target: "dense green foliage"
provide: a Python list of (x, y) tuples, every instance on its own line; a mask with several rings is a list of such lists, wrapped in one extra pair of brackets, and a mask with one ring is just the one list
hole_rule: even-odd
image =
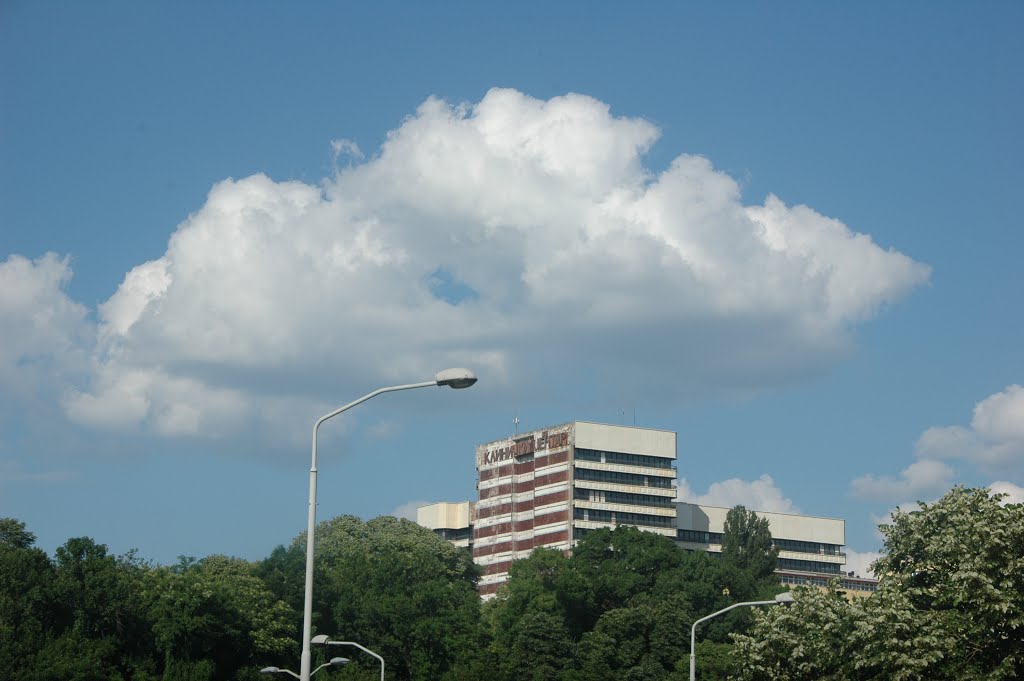
[[(364, 645), (386, 658), (388, 679), (458, 681), (680, 681), (688, 677), (689, 631), (694, 620), (739, 601), (769, 599), (781, 589), (769, 570), (776, 556), (762, 519), (739, 506), (728, 515), (724, 557), (679, 551), (672, 539), (626, 527), (592, 531), (582, 538), (571, 556), (542, 548), (512, 566), (509, 579), (496, 598), (482, 603), (474, 590), (479, 573), (468, 555), (412, 522), (384, 516), (367, 522), (346, 515), (318, 525), (313, 632)], [(699, 679), (1009, 679), (1024, 676), (1024, 506), (1002, 505), (984, 490), (956, 489), (937, 503), (897, 515), (883, 528), (886, 554), (877, 567), (886, 578), (871, 598), (849, 600), (838, 590), (801, 589), (790, 608), (736, 609), (699, 625), (697, 640)], [(261, 678), (261, 666), (298, 669), (306, 536), (254, 563), (226, 557), (183, 558), (174, 566), (153, 566), (130, 555), (114, 556), (90, 538), (71, 538), (50, 557), (35, 546), (35, 537), (17, 520), (0, 518), (0, 677), (30, 680), (236, 681)], [(333, 648), (328, 652), (352, 659), (347, 668), (324, 670), (317, 678), (371, 681), (379, 678), (378, 661), (354, 648)], [(316, 664), (326, 659), (327, 651), (315, 650)]]
[(72, 538), (56, 550), (54, 560), (33, 546), (35, 538), (17, 521), (0, 519), (0, 666), (6, 679), (81, 681), (120, 679), (182, 681), (258, 678), (257, 663), (264, 657), (281, 656), (294, 648), (290, 609), (276, 600), (254, 572), (254, 566), (243, 561), (216, 556), (168, 568), (145, 565), (131, 555), (115, 557), (108, 554), (106, 547), (88, 538)]
[(773, 543), (768, 520), (757, 516), (755, 512), (748, 510), (743, 505), (737, 505), (728, 511), (725, 522), (722, 544), (722, 558), (741, 568), (749, 570), (757, 577), (766, 577), (772, 574), (776, 567), (778, 552)]
[[(480, 657), (491, 659), (489, 678), (498, 681), (524, 679), (578, 681), (630, 680), (663, 681), (688, 678), (689, 628), (695, 619), (739, 600), (769, 598), (782, 589), (771, 576), (757, 577), (752, 571), (704, 553), (684, 553), (668, 538), (626, 526), (592, 531), (582, 538), (569, 558), (556, 551), (538, 549), (529, 558), (513, 563), (508, 584), (483, 608), (487, 648)], [(709, 658), (700, 678), (729, 678), (733, 671), (728, 633), (747, 629), (751, 614), (738, 610), (706, 624), (700, 634)]]
[(835, 592), (801, 590), (794, 607), (763, 612), (749, 635), (738, 637), (738, 658), (742, 663), (743, 679), (1015, 679), (1024, 677), (1024, 505), (1003, 504), (986, 490), (956, 488), (934, 504), (919, 504), (919, 511), (894, 513), (890, 524), (882, 526), (885, 552), (874, 568), (883, 578), (878, 591), (867, 599), (848, 601)]
[[(685, 679), (689, 627), (694, 618), (738, 600), (773, 594), (780, 587), (730, 562), (680, 551), (670, 539), (627, 527), (592, 532), (583, 539), (571, 557), (544, 548), (513, 565), (510, 580), (499, 596), (484, 605), (474, 591), (479, 572), (468, 554), (409, 521), (384, 516), (367, 522), (345, 515), (318, 525), (313, 631), (366, 646), (386, 658), (388, 679), (443, 679), (447, 681)], [(261, 666), (298, 667), (305, 557), (305, 534), (256, 564), (222, 556), (183, 558), (174, 566), (149, 566), (131, 555), (116, 557), (89, 538), (72, 538), (51, 558), (34, 546), (35, 538), (18, 520), (0, 518), (0, 669), (19, 679), (208, 681), (258, 678)], [(749, 613), (735, 613), (701, 632), (708, 672), (701, 678), (726, 678), (731, 668), (728, 632), (749, 626)], [(322, 671), (326, 679), (379, 679), (378, 661), (351, 647), (329, 651), (353, 660), (346, 668)], [(322, 662), (327, 651), (314, 652)]]

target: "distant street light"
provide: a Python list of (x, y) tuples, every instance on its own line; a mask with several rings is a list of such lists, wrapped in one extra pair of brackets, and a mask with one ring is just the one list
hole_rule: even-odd
[(374, 652), (357, 643), (345, 641), (339, 641), (329, 640), (328, 635), (317, 635), (310, 641), (314, 644), (329, 646), (339, 646), (343, 645), (352, 646), (357, 648), (376, 658), (380, 663), (380, 680), (384, 681), (385, 667), (385, 661), (381, 656)]
[[(321, 665), (311, 672), (310, 677), (326, 667), (343, 666), (349, 664), (349, 659), (341, 657), (336, 657), (331, 659), (326, 663)], [(261, 673), (266, 674), (287, 674), (299, 679), (299, 675), (289, 670), (271, 666), (261, 669)]]
[(691, 628), (691, 645), (689, 675), (690, 681), (695, 681), (695, 632), (697, 625), (733, 609), (743, 606), (788, 605), (794, 602), (794, 598), (792, 592), (788, 591), (777, 595), (774, 599), (769, 601), (764, 601), (742, 602), (733, 604), (727, 607), (695, 621)]
[(456, 389), (468, 388), (478, 381), (472, 370), (461, 368), (453, 368), (438, 372), (433, 380), (419, 383), (380, 388), (319, 418), (314, 424), (312, 435), (312, 463), (310, 471), (309, 502), (306, 555), (304, 611), (302, 649), (300, 665), (300, 681), (309, 681), (311, 664), (311, 642), (313, 579), (313, 566), (316, 504), (317, 460), (317, 441), (318, 429), (323, 422), (368, 400), (383, 393), (435, 386), (446, 386)]

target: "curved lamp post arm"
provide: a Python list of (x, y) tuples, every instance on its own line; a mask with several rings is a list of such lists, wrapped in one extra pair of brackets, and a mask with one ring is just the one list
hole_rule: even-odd
[(785, 601), (774, 600), (769, 601), (762, 601), (744, 602), (736, 603), (697, 620), (693, 624), (691, 628), (690, 647), (691, 647), (690, 658), (690, 681), (695, 681), (695, 632), (697, 625), (738, 607), (745, 606), (775, 605)]
[(326, 645), (342, 645), (353, 646), (374, 657), (380, 662), (381, 667), (380, 676), (380, 680), (384, 681), (385, 667), (385, 661), (381, 656), (374, 652), (355, 642), (343, 641), (337, 641), (329, 640)]
[(316, 516), (317, 466), (317, 439), (319, 427), (324, 422), (350, 409), (383, 393), (434, 386), (439, 384), (434, 381), (380, 388), (322, 416), (314, 423), (312, 431), (312, 458), (310, 472), (305, 587), (304, 602), (303, 643), (300, 681), (307, 681), (311, 675), (311, 650), (310, 645), (311, 633), (314, 551), (314, 540)]
[(380, 388), (326, 414), (316, 421), (312, 430), (312, 460), (310, 472), (306, 562), (302, 648), (300, 667), (300, 681), (309, 681), (311, 674), (311, 635), (314, 539), (316, 510), (317, 458), (317, 436), (319, 427), (323, 422), (383, 393), (435, 386), (446, 386), (456, 389), (471, 387), (477, 380), (475, 374), (468, 369), (456, 368), (441, 371), (436, 374), (434, 380), (424, 382)]

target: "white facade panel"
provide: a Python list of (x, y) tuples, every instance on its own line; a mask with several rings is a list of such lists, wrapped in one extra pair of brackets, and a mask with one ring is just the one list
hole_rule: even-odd
[(579, 448), (664, 457), (676, 459), (676, 433), (672, 432), (633, 427), (577, 421), (575, 425), (575, 446)]
[[(776, 539), (785, 539), (839, 545), (845, 545), (845, 520), (758, 511), (753, 509), (758, 516), (768, 520), (772, 537)], [(685, 503), (679, 502), (677, 506), (677, 521), (679, 529), (723, 533), (728, 508)]]
[(428, 505), (417, 508), (417, 524), (432, 529), (459, 529), (468, 528), (470, 524), (470, 502), (442, 502)]

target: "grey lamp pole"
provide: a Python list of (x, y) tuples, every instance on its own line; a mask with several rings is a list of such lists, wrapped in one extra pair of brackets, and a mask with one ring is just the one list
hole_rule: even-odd
[(436, 374), (434, 380), (418, 383), (380, 388), (319, 418), (314, 424), (312, 432), (312, 462), (310, 472), (305, 583), (303, 633), (299, 681), (309, 681), (311, 674), (311, 624), (312, 612), (314, 537), (316, 513), (317, 453), (317, 436), (320, 425), (325, 421), (383, 393), (435, 386), (447, 386), (457, 389), (468, 388), (478, 380), (473, 372), (467, 369), (456, 368), (441, 371)]
[(343, 645), (355, 647), (376, 658), (380, 663), (380, 681), (384, 681), (385, 667), (385, 661), (381, 656), (358, 643), (345, 641), (340, 641), (330, 640), (327, 635), (319, 635), (312, 638), (312, 643), (330, 646), (339, 646)]
[(690, 656), (689, 677), (690, 681), (695, 681), (695, 632), (697, 625), (733, 609), (743, 606), (754, 606), (777, 605), (789, 604), (795, 601), (792, 592), (788, 591), (775, 596), (774, 600), (765, 601), (742, 602), (733, 604), (727, 607), (695, 621), (691, 628), (691, 636), (690, 640), (691, 648)]

